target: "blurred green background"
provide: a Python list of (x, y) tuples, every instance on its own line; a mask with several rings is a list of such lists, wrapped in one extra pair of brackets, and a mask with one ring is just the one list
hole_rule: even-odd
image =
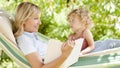
[[(33, 3), (39, 6), (42, 12), (41, 20), (42, 24), (39, 28), (39, 32), (40, 32), (45, 35), (51, 38), (53, 38), (58, 39), (62, 41), (66, 40), (68, 36), (71, 32), (69, 25), (69, 23), (66, 18), (67, 18), (68, 13), (72, 10), (81, 7), (86, 7), (84, 8), (88, 9), (94, 23), (94, 27), (91, 30), (93, 34), (95, 42), (97, 40), (102, 40), (110, 38), (119, 39), (120, 39), (120, 0), (0, 0), (0, 9), (7, 11), (7, 13), (8, 13), (14, 16), (16, 6), (20, 3), (24, 1), (28, 1)], [(14, 65), (13, 61), (9, 58), (4, 58), (5, 56), (1, 59), (0, 64), (0, 68), (6, 67), (8, 67), (1, 63), (3, 63), (3, 59), (7, 61), (6, 62), (12, 61), (12, 65)], [(7, 60), (5, 59), (9, 59)], [(16, 67), (15, 65), (14, 67)]]

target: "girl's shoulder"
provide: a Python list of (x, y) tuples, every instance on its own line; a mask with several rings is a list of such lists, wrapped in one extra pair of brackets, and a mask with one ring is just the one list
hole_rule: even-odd
[(85, 36), (91, 34), (92, 34), (90, 30), (91, 29), (85, 29), (83, 32), (83, 36)]
[(87, 33), (91, 32), (90, 29), (86, 29), (82, 31), (84, 32), (82, 33)]

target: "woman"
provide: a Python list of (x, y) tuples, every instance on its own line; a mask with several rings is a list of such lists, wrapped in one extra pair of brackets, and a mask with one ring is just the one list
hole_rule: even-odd
[(16, 38), (19, 49), (23, 52), (26, 58), (30, 64), (32, 68), (58, 68), (65, 60), (69, 55), (70, 54), (72, 50), (74, 45), (74, 41), (68, 41), (63, 44), (61, 49), (62, 51), (61, 57), (60, 55), (58, 58), (47, 64), (43, 64), (42, 59), (44, 59), (46, 53), (46, 49), (47, 49), (45, 45), (47, 44), (43, 42), (36, 36), (37, 34), (39, 25), (41, 25), (40, 18), (40, 14), (41, 12), (38, 6), (36, 6), (36, 5), (29, 2), (22, 2), (24, 3), (20, 3), (17, 7), (15, 16), (14, 31), (14, 35)]

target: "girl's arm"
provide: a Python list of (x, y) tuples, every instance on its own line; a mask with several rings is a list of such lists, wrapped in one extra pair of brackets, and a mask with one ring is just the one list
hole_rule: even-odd
[(91, 51), (95, 48), (94, 43), (93, 36), (90, 30), (88, 29), (86, 29), (83, 34), (84, 38), (86, 39), (89, 46), (85, 49), (80, 52), (83, 54), (85, 54)]
[(71, 52), (73, 48), (74, 43), (72, 42), (68, 43), (70, 44), (64, 43), (66, 44), (62, 45), (61, 51), (62, 49), (62, 55), (56, 59), (51, 62), (47, 64), (43, 64), (39, 55), (37, 52), (34, 52), (25, 56), (29, 62), (32, 67), (33, 68), (57, 68), (64, 62)]

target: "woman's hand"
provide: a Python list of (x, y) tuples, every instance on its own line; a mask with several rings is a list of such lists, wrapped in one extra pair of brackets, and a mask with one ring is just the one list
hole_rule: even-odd
[(67, 58), (71, 52), (75, 44), (75, 43), (76, 42), (69, 40), (63, 44), (61, 49), (62, 51), (62, 55)]

